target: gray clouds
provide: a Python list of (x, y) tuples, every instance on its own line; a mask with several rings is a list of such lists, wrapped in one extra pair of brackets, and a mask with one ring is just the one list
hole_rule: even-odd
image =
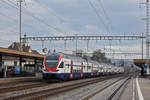
[[(131, 35), (131, 31), (132, 32), (136, 34), (141, 33), (145, 31), (145, 25), (144, 21), (140, 20), (144, 17), (145, 12), (145, 8), (143, 4), (141, 9), (138, 8), (139, 4), (138, 6), (139, 1), (137, 0), (101, 0), (103, 4), (107, 14), (109, 18), (109, 22), (108, 20), (102, 11), (103, 11), (99, 4), (97, 0), (90, 0), (95, 6), (97, 10), (102, 18), (103, 19), (98, 18), (93, 10), (90, 6), (88, 2), (88, 0), (26, 0), (26, 4), (27, 5), (23, 4), (23, 33), (25, 33), (30, 36), (37, 36), (35, 35), (42, 36), (64, 35), (72, 35), (77, 32), (81, 35), (122, 35), (126, 33)], [(17, 39), (18, 37), (19, 21), (19, 10), (16, 9), (5, 3), (1, 1), (0, 2), (0, 29), (3, 29), (3, 31), (11, 36), (14, 36), (14, 32), (16, 32), (15, 35)], [(102, 19), (109, 28), (111, 32), (112, 33), (108, 33), (106, 29), (102, 23), (101, 22)], [(11, 4), (12, 5), (17, 4), (15, 0), (2, 0)], [(51, 29), (48, 25), (52, 26), (62, 31), (61, 33), (56, 31), (52, 28)], [(101, 45), (106, 44), (109, 42), (104, 41), (97, 45)], [(8, 38), (4, 35), (2, 35), (2, 38), (4, 38), (9, 41), (9, 36)], [(36, 21), (38, 20), (32, 17), (34, 16), (41, 20), (42, 21)], [(130, 41), (129, 43), (125, 43), (124, 45), (131, 45)], [(35, 48), (39, 49), (41, 44)], [(14, 41), (19, 40), (13, 38), (12, 40)], [(1, 15), (1, 13), (6, 15), (7, 17)], [(14, 4), (13, 4), (7, 1), (12, 1)], [(140, 43), (138, 42), (133, 42), (138, 44)], [(117, 44), (114, 41), (114, 45)], [(12, 30), (14, 30), (12, 35)], [(80, 46), (83, 47), (83, 45)], [(118, 46), (113, 46), (116, 47)]]

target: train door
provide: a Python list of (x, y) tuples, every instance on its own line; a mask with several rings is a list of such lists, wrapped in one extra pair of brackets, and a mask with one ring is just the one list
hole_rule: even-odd
[(84, 74), (83, 73), (83, 61), (81, 64), (81, 77), (82, 79)]
[(93, 63), (92, 65), (91, 76), (93, 76)]
[(87, 68), (87, 73), (89, 73), (88, 68), (89, 70), (89, 64), (87, 62), (87, 66), (86, 70)]
[(100, 75), (100, 65), (98, 65), (98, 69), (97, 74)]
[(58, 66), (58, 67), (56, 71), (58, 72), (59, 71), (61, 73), (65, 73), (65, 68), (64, 63), (66, 63), (62, 60), (59, 65), (59, 62), (57, 66)]
[(73, 61), (71, 59), (71, 64), (70, 75), (71, 80), (73, 77)]
[(70, 69), (72, 68), (70, 68), (71, 62), (70, 64), (68, 60), (65, 65), (66, 69), (66, 73), (70, 73)]
[(64, 60), (64, 65), (63, 63), (64, 69), (64, 73), (67, 73), (67, 65), (66, 67), (67, 62), (68, 61)]

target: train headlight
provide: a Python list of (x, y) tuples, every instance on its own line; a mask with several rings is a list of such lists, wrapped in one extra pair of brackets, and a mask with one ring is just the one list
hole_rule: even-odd
[(56, 70), (57, 73), (59, 70)]

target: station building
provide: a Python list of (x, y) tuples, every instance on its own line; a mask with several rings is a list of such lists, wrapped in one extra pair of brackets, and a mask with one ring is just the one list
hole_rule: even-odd
[(30, 46), (23, 44), (22, 47), (22, 51), (18, 51), (20, 50), (20, 44), (15, 42), (12, 44), (7, 48), (0, 48), (0, 77), (4, 77), (5, 75), (5, 77), (22, 76), (32, 76), (39, 72), (41, 72), (42, 67), (43, 63), (43, 60), (44, 56), (40, 54), (35, 50), (32, 50)]

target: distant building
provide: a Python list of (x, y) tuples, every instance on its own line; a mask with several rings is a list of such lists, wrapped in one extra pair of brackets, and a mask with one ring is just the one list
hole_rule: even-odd
[[(27, 52), (35, 54), (39, 54), (39, 52), (35, 50), (32, 50), (31, 46), (30, 46), (27, 44), (23, 44), (22, 46), (22, 50), (23, 52)], [(20, 49), (20, 43), (16, 42), (13, 43), (7, 48), (10, 49), (19, 51)]]
[(72, 55), (76, 55), (82, 57), (84, 52), (82, 52), (84, 51), (79, 49), (76, 51), (72, 51)]

